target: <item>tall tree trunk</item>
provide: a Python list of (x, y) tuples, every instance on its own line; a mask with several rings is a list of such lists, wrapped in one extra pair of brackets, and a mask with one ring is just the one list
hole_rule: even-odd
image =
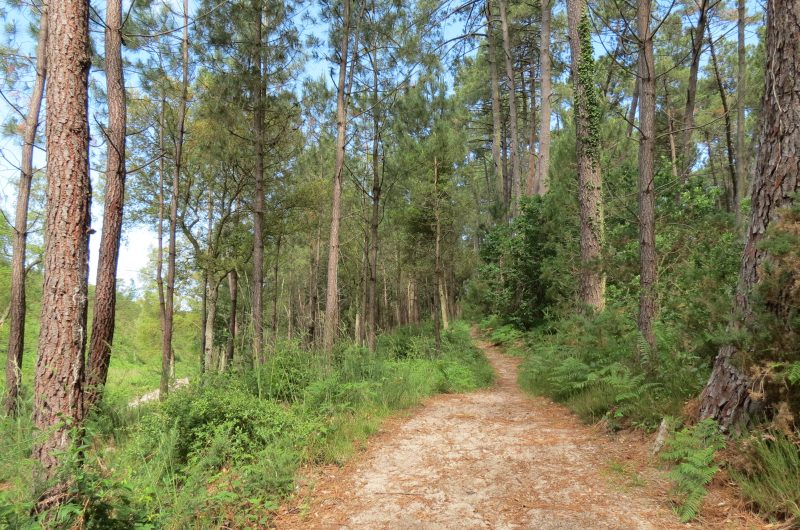
[(526, 196), (532, 196), (537, 193), (541, 186), (537, 179), (538, 175), (536, 164), (537, 159), (536, 154), (536, 143), (537, 139), (536, 120), (536, 78), (535, 74), (536, 66), (536, 61), (533, 51), (530, 58), (530, 123), (529, 134), (529, 159), (526, 192)]
[(238, 299), (238, 274), (235, 268), (228, 273), (228, 285), (230, 296), (230, 310), (228, 324), (228, 337), (226, 345), (225, 362), (223, 369), (230, 367), (233, 363), (235, 348), (235, 342), (238, 331), (237, 313)]
[[(70, 447), (70, 429), (82, 422), (84, 416), (83, 383), (87, 319), (88, 247), (91, 217), (90, 213), (91, 189), (89, 166), (88, 77), (91, 62), (89, 42), (89, 4), (84, 0), (64, 0), (49, 4), (48, 15), (47, 55), (49, 63), (46, 113), (47, 205), (45, 220), (44, 276), (41, 304), (42, 308), (34, 388), (33, 424), (35, 429), (33, 457), (41, 467), (38, 479), (46, 481), (54, 477), (58, 464), (58, 455)], [(53, 489), (42, 500), (42, 507), (59, 502), (57, 492)]]
[(182, 169), (183, 145), (188, 98), (188, 71), (189, 53), (188, 30), (188, 0), (183, 0), (184, 22), (182, 44), (182, 78), (181, 95), (178, 112), (178, 128), (175, 143), (175, 161), (173, 174), (170, 207), (169, 240), (165, 307), (164, 330), (162, 344), (162, 365), (159, 396), (161, 400), (165, 400), (169, 391), (169, 383), (171, 372), (172, 350), (172, 341), (174, 318), (174, 304), (176, 268), (176, 241), (178, 217), (177, 210), (180, 177)]
[(487, 55), (490, 72), (492, 118), (492, 155), (494, 167), (494, 175), (497, 179), (497, 189), (503, 201), (504, 208), (508, 209), (508, 205), (505, 201), (505, 190), (507, 177), (501, 154), (501, 150), (503, 131), (501, 123), (501, 104), (499, 84), (499, 77), (497, 69), (494, 32), (494, 24), (492, 4), (492, 0), (487, 0), (485, 6), (485, 13), (487, 25)]
[[(760, 243), (771, 224), (780, 222), (786, 207), (793, 206), (795, 194), (800, 190), (800, 174), (797, 157), (786, 154), (800, 152), (800, 129), (795, 124), (800, 123), (800, 49), (797, 45), (800, 40), (800, 0), (771, 1), (767, 5), (765, 88), (762, 107), (762, 125), (751, 196), (752, 206), (749, 226), (740, 269), (734, 311), (737, 320), (731, 323), (735, 330), (741, 328), (752, 316), (752, 297), (763, 276), (763, 266), (770, 254)], [(711, 376), (700, 398), (700, 418), (714, 418), (726, 430), (736, 430), (747, 423), (752, 415), (761, 405), (749, 394), (753, 384), (748, 374), (735, 364), (736, 345), (726, 345), (721, 348), (715, 362)], [(780, 313), (785, 307), (773, 307), (775, 313)]]
[(310, 312), (309, 327), (308, 332), (310, 345), (316, 345), (318, 341), (319, 328), (318, 324), (319, 310), (319, 274), (321, 243), (321, 230), (318, 224), (311, 256), (310, 293), (309, 308)]
[(101, 399), (108, 372), (115, 326), (116, 286), (120, 241), (122, 229), (126, 172), (125, 162), (126, 150), (126, 100), (122, 59), (122, 0), (107, 0), (105, 32), (105, 53), (108, 111), (106, 185), (103, 224), (97, 268), (92, 332), (87, 370), (85, 405), (88, 411)]
[(21, 381), (21, 371), (24, 346), (24, 339), (26, 308), (26, 257), (28, 212), (30, 193), (33, 175), (33, 154), (40, 112), (46, 83), (48, 23), (47, 8), (45, 4), (42, 8), (36, 54), (36, 76), (24, 127), (21, 167), (12, 244), (12, 261), (11, 294), (9, 306), (9, 342), (7, 352), (6, 375), (6, 392), (4, 406), (6, 413), (11, 416), (16, 414)]
[(204, 360), (203, 365), (206, 370), (212, 371), (215, 365), (213, 361), (214, 343), (214, 327), (219, 290), (219, 280), (212, 276), (207, 287), (207, 311), (205, 325), (203, 332), (205, 339), (203, 356)]
[(337, 135), (331, 215), (331, 225), (329, 241), (329, 251), (327, 271), (327, 285), (325, 315), (323, 334), (323, 347), (328, 357), (326, 361), (331, 362), (331, 356), (338, 329), (338, 287), (339, 235), (341, 217), (342, 181), (345, 157), (347, 114), (346, 76), (349, 52), (350, 26), (350, 0), (343, 0), (343, 22), (339, 64), (339, 72), (337, 90)]
[(541, 0), (541, 7), (542, 12), (541, 31), (540, 56), (541, 94), (541, 116), (540, 120), (538, 174), (539, 189), (536, 194), (543, 195), (548, 192), (550, 183), (549, 179), (551, 124), (551, 104), (550, 100), (552, 92), (550, 44), (551, 32), (550, 28), (551, 18), (551, 0)]
[(574, 90), (580, 221), (581, 272), (580, 277), (580, 300), (586, 306), (599, 312), (605, 307), (605, 275), (600, 264), (604, 240), (604, 220), (602, 198), (602, 181), (599, 159), (599, 104), (594, 79), (595, 68), (591, 40), (590, 27), (586, 10), (586, 0), (567, 0), (568, 20)]
[(708, 36), (713, 68), (723, 110), (725, 136), (726, 140), (726, 151), (732, 194), (729, 211), (733, 211), (738, 210), (738, 205), (740, 202), (740, 191), (738, 187), (737, 174), (735, 164), (735, 157), (732, 136), (732, 128), (727, 96), (721, 76), (715, 51), (715, 47), (711, 33), (709, 28)]
[(442, 308), (444, 301), (441, 295), (441, 278), (442, 274), (441, 261), (441, 231), (440, 208), (439, 178), (439, 168), (438, 159), (434, 156), (433, 172), (434, 214), (435, 224), (434, 229), (435, 237), (434, 260), (434, 291), (433, 295), (434, 299), (433, 318), (434, 328), (435, 348), (437, 352), (441, 351)]
[(638, 326), (640, 332), (647, 342), (651, 350), (655, 352), (656, 342), (653, 323), (657, 310), (656, 290), (657, 270), (655, 239), (655, 211), (654, 166), (656, 95), (656, 77), (653, 47), (653, 36), (650, 31), (651, 0), (639, 0), (637, 15), (639, 50), (640, 96), (639, 105), (640, 136), (639, 147), (639, 187), (638, 191), (640, 242), (640, 296)]
[(519, 139), (518, 130), (518, 112), (516, 100), (516, 84), (507, 12), (507, 0), (498, 0), (501, 19), (501, 25), (506, 75), (508, 82), (509, 110), (509, 121), (511, 176), (512, 195), (511, 206), (511, 214), (517, 215), (519, 200), (521, 194), (521, 177)]
[(697, 90), (697, 82), (703, 43), (706, 29), (709, 0), (701, 0), (699, 5), (698, 22), (692, 34), (692, 51), (689, 75), (687, 86), (687, 94), (684, 113), (681, 154), (682, 158), (682, 177), (686, 182), (694, 162), (693, 152), (694, 146), (692, 140), (694, 125), (694, 115)]
[(373, 64), (373, 132), (372, 155), (372, 171), (373, 175), (371, 199), (370, 240), (368, 260), (369, 266), (369, 275), (367, 289), (367, 310), (366, 319), (367, 345), (370, 352), (374, 352), (376, 347), (377, 324), (378, 318), (377, 272), (379, 243), (380, 203), (382, 190), (382, 173), (380, 151), (380, 123), (381, 119), (377, 64)]
[(278, 286), (279, 264), (282, 240), (282, 234), (279, 234), (277, 238), (275, 259), (273, 267), (273, 276), (274, 294), (272, 302), (272, 314), (271, 329), (273, 344), (277, 344), (278, 334), (278, 303), (279, 295)]
[[(747, 166), (745, 152), (745, 116), (744, 97), (746, 90), (746, 77), (747, 73), (745, 41), (745, 29), (746, 9), (745, 0), (738, 0), (737, 10), (738, 18), (737, 24), (738, 30), (738, 43), (737, 50), (738, 58), (737, 81), (737, 115), (736, 136), (737, 140), (736, 157), (737, 188), (741, 197), (746, 196), (747, 186)], [(741, 227), (742, 223), (741, 200), (735, 206), (736, 223), (737, 227)]]
[(165, 300), (163, 274), (163, 230), (165, 207), (164, 195), (165, 157), (164, 139), (165, 113), (166, 102), (162, 97), (159, 121), (159, 198), (157, 235), (156, 280), (159, 304), (159, 312), (161, 331), (163, 337), (165, 322)]
[(263, 5), (259, 0), (256, 24), (257, 45), (254, 66), (257, 82), (254, 105), (254, 125), (256, 158), (255, 163), (255, 195), (253, 209), (253, 250), (253, 270), (251, 312), (253, 329), (253, 355), (255, 363), (263, 364), (266, 360), (264, 350), (263, 297), (264, 257), (264, 213), (265, 203), (264, 172), (265, 124), (264, 105), (266, 94), (266, 87), (263, 69), (264, 69), (262, 25)]

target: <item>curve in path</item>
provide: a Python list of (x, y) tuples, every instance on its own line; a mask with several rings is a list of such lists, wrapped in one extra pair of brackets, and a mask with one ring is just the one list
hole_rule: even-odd
[(370, 442), (368, 449), (341, 469), (330, 470), (318, 480), (304, 510), (293, 509), (278, 516), (277, 527), (291, 529), (517, 529), (654, 529), (683, 528), (668, 508), (656, 500), (611, 486), (607, 474), (609, 441), (594, 429), (583, 425), (563, 408), (546, 400), (525, 396), (516, 386), (516, 373), (519, 360), (504, 356), (488, 344), (478, 341), (497, 373), (494, 387), (473, 393), (438, 396), (427, 401), (412, 417), (396, 422)]

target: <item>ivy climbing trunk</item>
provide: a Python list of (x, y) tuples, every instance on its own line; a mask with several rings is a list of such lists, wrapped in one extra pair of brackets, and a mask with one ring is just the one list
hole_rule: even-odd
[(105, 36), (105, 55), (108, 109), (108, 126), (105, 132), (107, 147), (106, 185), (103, 224), (97, 268), (92, 331), (86, 377), (86, 409), (90, 409), (101, 399), (108, 372), (115, 327), (117, 269), (123, 218), (126, 172), (125, 158), (126, 154), (126, 100), (122, 54), (122, 0), (108, 0), (106, 9)]
[[(752, 207), (746, 241), (741, 263), (734, 305), (735, 320), (731, 324), (734, 329), (741, 329), (752, 318), (754, 292), (764, 277), (764, 266), (769, 257), (769, 251), (760, 245), (769, 226), (780, 222), (800, 189), (800, 159), (786, 154), (800, 152), (800, 46), (800, 0), (770, 0), (767, 5), (765, 90), (762, 105), (762, 122), (751, 196)], [(749, 422), (751, 416), (763, 405), (749, 393), (753, 385), (747, 369), (736, 362), (737, 345), (731, 344), (722, 347), (717, 355), (710, 378), (700, 397), (700, 418), (714, 418), (725, 430), (737, 430)], [(787, 315), (787, 300), (767, 308), (776, 315)]]
[(567, 6), (575, 112), (578, 179), (578, 194), (580, 214), (580, 251), (581, 259), (579, 289), (580, 300), (584, 306), (600, 312), (605, 306), (605, 287), (606, 281), (601, 262), (604, 239), (604, 219), (602, 199), (602, 180), (599, 161), (599, 102), (594, 80), (595, 69), (588, 17), (586, 11), (586, 0), (568, 0)]
[[(51, 480), (57, 471), (59, 454), (70, 448), (70, 428), (80, 425), (84, 416), (83, 383), (86, 334), (91, 188), (89, 165), (88, 77), (91, 62), (89, 40), (89, 4), (84, 0), (63, 0), (49, 4), (47, 45), (48, 67), (48, 82), (46, 111), (47, 205), (45, 220), (44, 273), (41, 304), (42, 308), (34, 387), (33, 422), (35, 431), (32, 457), (41, 465), (36, 478), (42, 482)], [(41, 500), (40, 508), (60, 503), (65, 485), (61, 484), (48, 491)]]
[(26, 305), (26, 255), (28, 228), (28, 212), (33, 173), (33, 159), (34, 147), (47, 75), (47, 52), (48, 18), (46, 4), (42, 8), (36, 54), (36, 76), (28, 110), (24, 125), (20, 178), (19, 182), (12, 242), (11, 287), (9, 306), (9, 340), (7, 352), (6, 375), (6, 387), (4, 409), (9, 416), (16, 415), (21, 381), (21, 371), (24, 347)]
[(657, 274), (657, 266), (655, 240), (655, 220), (654, 155), (656, 135), (655, 117), (656, 113), (656, 77), (653, 46), (653, 36), (650, 30), (651, 0), (640, 0), (637, 9), (637, 23), (638, 29), (640, 90), (639, 101), (639, 182), (638, 186), (640, 269), (640, 290), (639, 311), (637, 323), (639, 331), (648, 344), (651, 351), (655, 351), (656, 341), (653, 324), (657, 310), (656, 290)]

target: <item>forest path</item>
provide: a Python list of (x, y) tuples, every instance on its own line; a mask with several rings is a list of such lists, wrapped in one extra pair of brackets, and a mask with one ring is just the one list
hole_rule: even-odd
[[(628, 445), (610, 439), (601, 428), (584, 425), (566, 409), (547, 400), (524, 395), (515, 384), (519, 360), (502, 355), (494, 346), (475, 338), (496, 371), (496, 384), (491, 388), (468, 394), (441, 395), (431, 398), (409, 416), (390, 419), (368, 443), (366, 449), (341, 468), (327, 466), (306, 479), (295, 499), (279, 513), (274, 523), (279, 529), (516, 529), (657, 529), (684, 528), (666, 505), (663, 484), (652, 484), (636, 473)], [(700, 527), (742, 528), (728, 519), (722, 524), (704, 524)]]

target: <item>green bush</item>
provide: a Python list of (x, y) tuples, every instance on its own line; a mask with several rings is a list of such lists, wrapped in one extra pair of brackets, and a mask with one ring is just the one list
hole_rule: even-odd
[(750, 456), (748, 469), (733, 469), (730, 473), (746, 498), (750, 500), (763, 516), (774, 519), (784, 519), (800, 521), (800, 446), (782, 433), (771, 433), (756, 437), (752, 440), (748, 451)]

